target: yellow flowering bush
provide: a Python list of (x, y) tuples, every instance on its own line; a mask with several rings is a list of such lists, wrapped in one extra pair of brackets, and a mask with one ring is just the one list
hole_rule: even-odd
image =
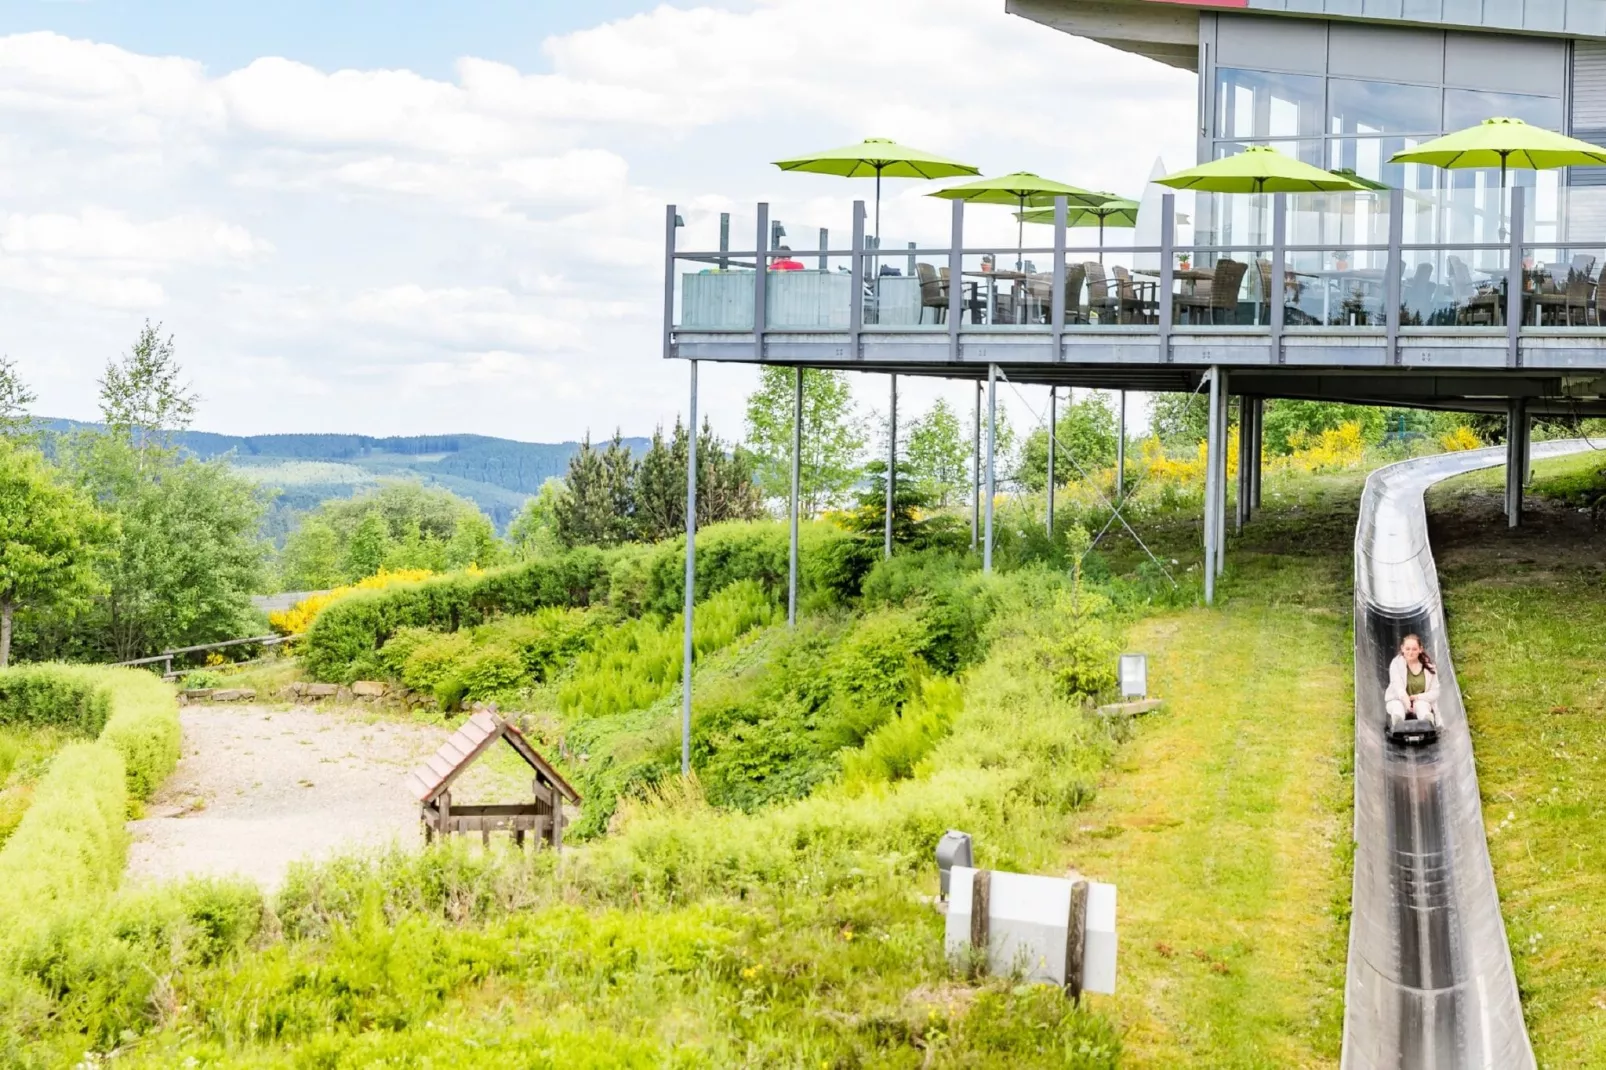
[(1450, 432), (1439, 437), (1440, 444), (1445, 451), (1456, 452), (1482, 448), (1484, 444), (1474, 431), (1462, 424)]
[[(1140, 444), (1138, 463), (1139, 470), (1157, 484), (1202, 485), (1205, 478), (1208, 451), (1205, 441), (1198, 442), (1193, 456), (1178, 458), (1168, 456), (1158, 438), (1151, 436)], [(1229, 434), (1227, 453), (1228, 477), (1237, 474), (1239, 459), (1239, 431), (1234, 427)]]
[(316, 617), (324, 608), (357, 591), (381, 589), (426, 579), (435, 574), (429, 569), (405, 569), (391, 570), (381, 569), (378, 573), (355, 583), (310, 596), (288, 609), (270, 614), (269, 621), (274, 630), (281, 635), (301, 635), (309, 628)]
[(1280, 460), (1278, 467), (1309, 472), (1347, 468), (1364, 461), (1365, 443), (1363, 430), (1358, 422), (1348, 421), (1336, 428), (1326, 429), (1313, 437), (1300, 430), (1290, 435), (1288, 440), (1293, 452)]

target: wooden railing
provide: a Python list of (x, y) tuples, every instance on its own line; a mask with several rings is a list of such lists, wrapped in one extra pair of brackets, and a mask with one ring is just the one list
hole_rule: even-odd
[(265, 636), (250, 637), (171, 649), (152, 656), (116, 663), (116, 667), (137, 667), (163, 663), (163, 679), (175, 678), (177, 674), (173, 671), (172, 664), (174, 658), (184, 655), (253, 644), (268, 647), (276, 646), (288, 641), (293, 637), (274, 634)]

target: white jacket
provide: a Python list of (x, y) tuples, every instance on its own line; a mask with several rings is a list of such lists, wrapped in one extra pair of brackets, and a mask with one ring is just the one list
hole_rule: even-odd
[[(1407, 667), (1403, 655), (1397, 655), (1391, 663), (1389, 670), (1389, 684), (1385, 693), (1385, 702), (1398, 701), (1410, 708), (1410, 697), (1407, 693)], [(1439, 685), (1437, 675), (1433, 670), (1424, 668), (1426, 679), (1425, 691), (1417, 697), (1425, 700), (1430, 708), (1436, 709), (1439, 696)]]

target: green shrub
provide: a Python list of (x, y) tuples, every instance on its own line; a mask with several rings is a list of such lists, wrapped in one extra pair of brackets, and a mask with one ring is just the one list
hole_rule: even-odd
[(778, 640), (766, 662), (734, 678), (716, 683), (694, 698), (693, 760), (709, 801), (718, 806), (752, 811), (776, 802), (803, 797), (837, 774), (844, 748), (856, 748), (871, 734), (896, 716), (930, 672), (918, 652), (925, 642), (925, 629), (916, 610), (880, 610), (848, 626), (814, 621)]
[(307, 669), (317, 679), (347, 683), (382, 668), (378, 653), (383, 645), (403, 628), (414, 627), (451, 632), (481, 624), (496, 616), (531, 613), (552, 606), (585, 607), (607, 599), (610, 557), (595, 548), (580, 548), (558, 556), (482, 572), (463, 572), (375, 591), (356, 593), (330, 605), (318, 615), (302, 641), (302, 656)]
[[(671, 690), (680, 679), (683, 657), (683, 622), (678, 614), (662, 625), (647, 617), (623, 621), (601, 634), (594, 644), (577, 658), (572, 672), (558, 690), (559, 707), (568, 715), (582, 717), (604, 716), (646, 706)], [(745, 579), (734, 582), (698, 606), (694, 616), (694, 647), (699, 657), (723, 648), (749, 632), (772, 622), (777, 610), (758, 581)]]
[[(742, 580), (755, 582), (773, 601), (784, 602), (787, 592), (790, 537), (788, 524), (774, 521), (720, 523), (700, 530), (697, 535), (696, 592), (699, 602)], [(815, 609), (845, 603), (856, 597), (865, 572), (877, 558), (878, 550), (867, 541), (823, 520), (799, 524), (799, 599)], [(657, 544), (645, 561), (631, 567), (643, 574), (638, 580), (632, 572), (631, 597), (621, 593), (614, 605), (631, 615), (654, 614), (667, 617), (683, 610), (684, 591), (685, 542), (682, 538)]]
[(553, 607), (526, 616), (506, 617), (472, 629), (448, 633), (413, 627), (401, 629), (384, 644), (374, 661), (387, 677), (401, 681), (407, 688), (437, 695), (444, 709), (454, 709), (464, 698), (478, 699), (542, 682), (586, 648), (607, 629), (606, 610), (579, 610)]
[(32, 803), (0, 853), (0, 933), (5, 934), (31, 917), (43, 916), (53, 908), (107, 892), (117, 885), (124, 863), (127, 798), (124, 763), (117, 750), (100, 741), (69, 744), (58, 753), (36, 787)]
[(864, 579), (863, 595), (866, 605), (917, 606), (926, 639), (919, 653), (934, 668), (945, 673), (956, 672), (980, 658), (984, 652), (984, 629), (994, 609), (993, 580), (981, 574), (974, 559), (952, 553), (926, 552), (896, 556), (879, 562)]
[(150, 673), (135, 670), (102, 668), (80, 670), (101, 681), (111, 697), (112, 713), (100, 735), (100, 741), (109, 744), (121, 754), (125, 766), (129, 797), (138, 800), (146, 799), (166, 780), (176, 766), (181, 752), (181, 730), (172, 688)]
[(843, 783), (849, 792), (856, 792), (873, 783), (888, 783), (914, 776), (918, 765), (950, 731), (953, 721), (963, 709), (964, 695), (962, 686), (950, 677), (925, 680), (918, 697), (904, 706), (900, 714), (873, 732), (859, 750), (846, 753), (843, 758)]
[(226, 678), (219, 671), (203, 669), (189, 672), (184, 675), (181, 682), (182, 688), (186, 690), (213, 689), (225, 686)]
[(147, 671), (115, 668), (45, 664), (0, 670), (0, 725), (55, 725), (84, 736), (96, 737), (115, 748), (124, 758), (131, 798), (144, 799), (169, 775), (179, 759), (180, 730), (173, 689)]
[(104, 727), (111, 711), (111, 693), (82, 672), (64, 671), (60, 666), (38, 665), (0, 670), (0, 725), (23, 727), (57, 726), (89, 739), (97, 736)]

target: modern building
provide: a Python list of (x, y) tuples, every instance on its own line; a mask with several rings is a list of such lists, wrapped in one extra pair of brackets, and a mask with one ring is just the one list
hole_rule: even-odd
[[(1198, 73), (1197, 130), (1199, 161), (1234, 153), (1247, 143), (1271, 144), (1325, 169), (1347, 168), (1411, 195), (1405, 222), (1405, 242), (1494, 241), (1499, 234), (1498, 173), (1387, 164), (1394, 152), (1493, 116), (1509, 116), (1595, 142), (1606, 140), (1606, 3), (1601, 0), (1007, 0), (1008, 11), (1055, 29)], [(1538, 241), (1597, 240), (1606, 232), (1606, 168), (1512, 172), (1510, 182), (1528, 189), (1528, 237)], [(1200, 240), (1264, 242), (1264, 221), (1220, 210), (1200, 222)]]

